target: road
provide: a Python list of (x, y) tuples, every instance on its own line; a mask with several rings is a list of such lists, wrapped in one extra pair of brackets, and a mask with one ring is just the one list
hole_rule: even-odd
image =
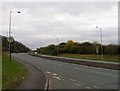
[(100, 68), (93, 67), (80, 65), (67, 63), (63, 62), (54, 61), (37, 57), (31, 56), (27, 54), (23, 53), (19, 53), (17, 54), (12, 54), (12, 56), (21, 60), (22, 61), (24, 61), (34, 65), (38, 68), (42, 70), (46, 75), (49, 79), (50, 87), (48, 88), (53, 89), (118, 89), (118, 71), (116, 70), (112, 70), (108, 69)]

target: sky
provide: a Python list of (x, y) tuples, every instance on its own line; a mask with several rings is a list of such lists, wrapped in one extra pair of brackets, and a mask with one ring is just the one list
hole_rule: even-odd
[[(30, 48), (33, 49), (39, 48), (43, 46), (46, 46), (50, 44), (56, 44), (57, 42), (57, 36), (58, 38), (59, 43), (69, 41), (67, 40), (72, 40), (76, 42), (80, 42), (81, 43), (87, 41), (91, 42), (96, 41), (100, 43), (100, 27), (102, 30), (102, 34), (103, 44), (108, 44), (112, 43), (117, 44), (118, 42), (118, 3), (116, 2), (21, 2), (5, 2), (3, 3), (2, 4), (2, 15), (0, 15), (1, 18), (2, 16), (2, 25), (0, 25), (1, 30), (0, 33), (1, 34), (5, 36), (8, 36), (9, 21), (9, 12), (12, 11), (12, 15), (11, 34), (14, 38), (16, 40), (24, 44)], [(17, 11), (19, 11), (22, 13), (17, 13)], [(97, 25), (98, 29), (95, 29)]]

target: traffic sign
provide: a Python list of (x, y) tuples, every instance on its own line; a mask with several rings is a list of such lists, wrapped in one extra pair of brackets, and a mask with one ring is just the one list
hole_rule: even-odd
[(7, 41), (10, 43), (13, 43), (14, 39), (11, 35), (10, 37), (7, 37)]
[(96, 52), (98, 55), (99, 51), (98, 46), (96, 49)]

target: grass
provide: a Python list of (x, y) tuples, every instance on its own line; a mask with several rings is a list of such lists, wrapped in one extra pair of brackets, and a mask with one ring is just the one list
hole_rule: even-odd
[(60, 54), (59, 56), (63, 57), (74, 58), (83, 59), (96, 60), (107, 61), (116, 62), (120, 62), (120, 60), (117, 59), (120, 57), (120, 55), (105, 55), (103, 56), (103, 60), (101, 60), (101, 55), (89, 54)]
[(0, 90), (2, 90), (2, 57), (0, 52)]
[(10, 63), (9, 58), (7, 54), (5, 53), (3, 53), (2, 58), (2, 89), (12, 89), (16, 87), (22, 82), (25, 77), (27, 73), (27, 69), (23, 66), (24, 65), (18, 62), (13, 59), (12, 60)]

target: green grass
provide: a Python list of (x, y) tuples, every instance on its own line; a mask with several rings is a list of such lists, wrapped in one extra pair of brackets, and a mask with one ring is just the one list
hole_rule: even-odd
[(5, 53), (3, 53), (2, 58), (2, 89), (12, 89), (18, 86), (22, 81), (25, 77), (27, 73), (27, 69), (23, 66), (24, 65), (18, 62), (13, 59), (12, 60), (10, 63), (9, 58), (7, 54)]
[(2, 90), (2, 57), (0, 52), (0, 90)]
[(83, 59), (96, 60), (107, 61), (116, 62), (120, 62), (120, 60), (117, 59), (120, 57), (120, 55), (105, 55), (103, 56), (103, 60), (101, 60), (101, 55), (89, 54), (60, 54), (59, 56), (63, 57), (74, 58)]

